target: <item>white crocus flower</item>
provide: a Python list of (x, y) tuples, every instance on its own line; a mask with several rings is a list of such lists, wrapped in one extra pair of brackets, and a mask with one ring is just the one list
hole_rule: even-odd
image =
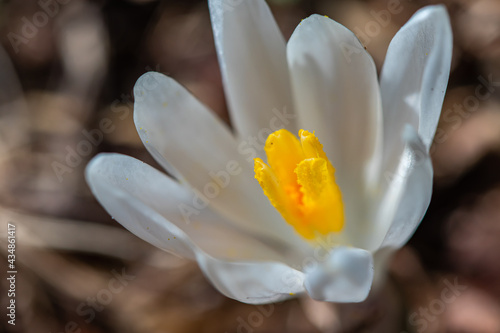
[[(418, 11), (396, 35), (390, 44), (379, 83), (373, 61), (353, 33), (328, 17), (314, 15), (302, 21), (286, 44), (264, 0), (245, 0), (228, 7), (222, 0), (209, 0), (217, 50), (233, 127), (233, 131), (173, 79), (158, 73), (146, 73), (135, 85), (135, 124), (145, 146), (171, 177), (133, 158), (115, 154), (101, 154), (89, 164), (86, 176), (93, 193), (112, 216), (130, 231), (159, 248), (197, 261), (207, 278), (225, 295), (246, 303), (263, 303), (283, 300), (306, 290), (313, 299), (337, 302), (359, 302), (366, 298), (378, 273), (383, 271), (388, 254), (403, 245), (415, 231), (429, 205), (432, 185), (432, 168), (428, 153), (438, 121), (449, 74), (452, 49), (452, 35), (448, 16), (444, 6), (431, 6)], [(300, 141), (295, 136), (301, 128)]]

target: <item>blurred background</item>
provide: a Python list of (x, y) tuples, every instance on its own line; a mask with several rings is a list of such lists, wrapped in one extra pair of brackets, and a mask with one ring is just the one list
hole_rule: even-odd
[[(399, 251), (391, 262), (389, 279), (383, 289), (361, 304), (341, 305), (316, 302), (306, 297), (263, 307), (242, 304), (222, 296), (204, 279), (197, 265), (158, 250), (123, 229), (97, 204), (84, 180), (83, 171), (89, 160), (99, 152), (123, 152), (159, 168), (143, 146), (133, 125), (133, 83), (142, 73), (153, 70), (172, 76), (229, 123), (214, 45), (206, 0), (163, 1), (77, 0), (0, 0), (0, 40), (5, 51), (0, 50), (0, 277), (0, 332), (128, 333), (241, 332), (467, 332), (500, 333), (500, 0), (398, 1), (398, 13), (387, 12), (396, 0), (268, 0), (286, 39), (301, 20), (314, 12), (327, 15), (354, 31), (374, 58), (379, 71), (391, 38), (416, 10), (428, 4), (445, 3), (450, 13), (454, 34), (454, 50), (451, 75), (439, 128), (431, 151), (435, 170), (434, 195), (427, 215), (409, 244)], [(16, 224), (16, 326), (8, 325), (7, 223)], [(110, 119), (114, 129), (106, 133), (96, 134), (102, 119)], [(109, 283), (116, 280), (120, 288)]]

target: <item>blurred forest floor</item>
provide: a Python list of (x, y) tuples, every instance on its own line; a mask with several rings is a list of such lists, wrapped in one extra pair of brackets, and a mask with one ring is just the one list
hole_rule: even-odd
[[(83, 178), (84, 165), (98, 152), (117, 152), (127, 154), (159, 167), (145, 150), (135, 130), (132, 114), (133, 103), (132, 90), (135, 80), (145, 71), (156, 70), (174, 77), (229, 123), (206, 2), (197, 0), (179, 1), (59, 0), (59, 5), (51, 7), (53, 15), (24, 40), (12, 40), (8, 33), (20, 34), (27, 19), (40, 19), (41, 4), (34, 0), (0, 1), (0, 39), (12, 63), (0, 62), (0, 219), (1, 316), (0, 332), (77, 332), (86, 333), (119, 332), (123, 333), (250, 332), (460, 332), (500, 333), (500, 0), (446, 0), (454, 31), (454, 51), (451, 76), (438, 132), (432, 150), (435, 173), (435, 192), (427, 215), (409, 244), (399, 251), (391, 263), (390, 277), (384, 289), (361, 304), (343, 305), (315, 302), (306, 297), (263, 307), (247, 305), (225, 298), (210, 286), (195, 264), (160, 251), (137, 238), (111, 219), (92, 196)], [(391, 15), (389, 22), (377, 21), (377, 14), (388, 8), (388, 0), (345, 1), (307, 0), (268, 1), (287, 39), (301, 19), (313, 13), (328, 15), (356, 32), (372, 55), (379, 70), (392, 37), (417, 9), (438, 1), (401, 0), (401, 13)], [(17, 225), (17, 317), (15, 327), (7, 324), (6, 315), (8, 283), (3, 274), (7, 271), (7, 222)], [(100, 120), (111, 118), (114, 130), (92, 141), (84, 134), (99, 128)], [(83, 140), (91, 143), (88, 153), (73, 158), (71, 167), (59, 168)], [(123, 288), (117, 293), (109, 293), (109, 283), (117, 274), (122, 276)], [(377, 33), (367, 30), (373, 22), (380, 22)]]

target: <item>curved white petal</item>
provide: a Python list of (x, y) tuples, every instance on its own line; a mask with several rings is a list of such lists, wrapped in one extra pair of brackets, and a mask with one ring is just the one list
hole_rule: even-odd
[[(407, 130), (409, 138), (407, 151), (404, 155), (400, 168), (401, 172), (395, 174), (394, 182), (391, 186), (397, 187), (401, 186), (401, 196), (392, 222), (380, 247), (393, 247), (398, 248), (405, 244), (413, 234), (423, 218), (431, 200), (433, 183), (433, 173), (432, 164), (425, 145), (413, 130)], [(386, 204), (391, 205), (387, 201)]]
[(384, 163), (387, 168), (395, 167), (402, 151), (404, 146), (400, 136), (405, 124), (410, 124), (416, 128), (424, 144), (428, 150), (432, 142), (440, 114), (449, 76), (452, 53), (452, 33), (449, 19), (445, 6), (427, 6), (418, 11), (401, 29), (395, 36), (389, 46), (381, 74), (381, 90), (384, 115)]
[(368, 248), (373, 251), (380, 248), (389, 247), (399, 248), (410, 238), (420, 223), (429, 205), (432, 193), (433, 172), (430, 158), (426, 147), (412, 126), (407, 124), (404, 131), (403, 138), (406, 144), (401, 160), (395, 172), (385, 172), (385, 180), (388, 184), (388, 189), (380, 205), (380, 210), (375, 222), (375, 230), (373, 234), (372, 241)]
[(373, 259), (371, 253), (365, 250), (357, 248), (339, 247), (332, 249), (328, 258), (324, 262), (319, 262), (311, 268), (306, 269), (305, 287), (310, 296), (314, 299), (322, 301), (337, 302), (360, 302), (366, 299), (370, 291), (373, 278)]
[(343, 26), (327, 17), (312, 15), (298, 26), (290, 39), (287, 49), (287, 54), (297, 112), (300, 126), (309, 131), (315, 131), (336, 171), (336, 178), (342, 192), (346, 218), (346, 233), (350, 235), (354, 246), (362, 246), (362, 241), (357, 239), (361, 229), (365, 229), (370, 213), (358, 207), (368, 206), (362, 200), (370, 194), (378, 179), (379, 173), (382, 131), (382, 115), (379, 88), (375, 66), (372, 59), (353, 33)]
[[(192, 174), (205, 176), (207, 170), (216, 170), (222, 168), (227, 161), (236, 158), (236, 142), (228, 127), (183, 87), (171, 78), (157, 72), (148, 72), (141, 76), (137, 81), (134, 87), (134, 119), (138, 133), (147, 149), (164, 168), (176, 177), (182, 179), (181, 171), (191, 177), (187, 168), (189, 165)], [(193, 160), (198, 161), (205, 163), (194, 163)], [(168, 163), (175, 159), (175, 164)], [(182, 154), (180, 158), (175, 153)]]
[(253, 166), (242, 155), (237, 153), (237, 145), (235, 139), (227, 127), (203, 105), (174, 80), (160, 73), (151, 72), (143, 75), (137, 82), (134, 88), (135, 100), (134, 120), (138, 131), (145, 145), (166, 169), (198, 191), (199, 196), (209, 203), (209, 206), (226, 217), (240, 227), (255, 233), (273, 236), (284, 241), (291, 241), (299, 244), (304, 243), (282, 219), (276, 210), (269, 204), (253, 174)]
[(198, 256), (198, 262), (204, 273), (207, 277), (221, 293), (229, 297), (245, 303), (254, 304), (259, 304), (282, 301), (304, 291), (303, 282), (304, 278), (304, 274), (283, 264), (277, 263), (232, 263), (214, 259), (208, 256)]
[[(101, 204), (112, 217), (137, 236), (157, 247), (172, 253), (191, 259), (195, 258), (194, 252), (192, 251), (189, 238), (180, 228), (169, 222), (159, 213), (141, 201), (137, 200), (126, 191), (118, 187), (119, 182), (126, 185), (127, 179), (120, 174), (114, 174), (114, 170), (120, 170), (123, 165), (122, 161), (113, 162), (112, 159), (125, 159), (125, 163), (132, 158), (116, 154), (109, 155), (105, 154), (101, 154), (93, 159), (88, 165), (86, 169), (86, 179), (94, 195)], [(130, 177), (138, 173), (137, 168), (130, 166), (124, 168), (125, 173), (130, 173)], [(136, 184), (136, 181), (130, 183)]]
[[(232, 122), (240, 138), (247, 140), (250, 136), (258, 138), (262, 147), (271, 132), (284, 127), (294, 132), (298, 130), (295, 126), (288, 71), (286, 63), (286, 43), (279, 29), (269, 8), (264, 0), (241, 0), (237, 1), (219, 0), (209, 0), (209, 5), (215, 41), (225, 90)], [(259, 149), (255, 152), (262, 158), (263, 151)], [(278, 117), (277, 112), (286, 115)]]
[(253, 238), (234, 228), (230, 222), (212, 211), (187, 188), (180, 185), (157, 170), (133, 158), (118, 154), (101, 154), (92, 160), (86, 171), (86, 178), (95, 196), (112, 216), (126, 228), (141, 238), (160, 248), (192, 259), (191, 242), (213, 257), (229, 260), (271, 260), (286, 261), (287, 248), (279, 248), (270, 240)]
[[(242, 235), (213, 219), (214, 215), (208, 211), (203, 211), (203, 220), (195, 220), (188, 224), (181, 218), (175, 206), (184, 202), (186, 190), (156, 170), (137, 160), (123, 155), (113, 154), (101, 154), (90, 163), (86, 171), (87, 180), (94, 194), (112, 216), (129, 230), (141, 238), (162, 249), (185, 257), (197, 260), (203, 272), (220, 291), (227, 296), (246, 303), (265, 303), (277, 301), (292, 297), (294, 293), (302, 292), (303, 274), (277, 261), (258, 262), (254, 260), (280, 260), (281, 256), (265, 245)], [(195, 226), (196, 222), (202, 222), (201, 231)], [(169, 219), (176, 220), (175, 224), (166, 219), (165, 214)]]

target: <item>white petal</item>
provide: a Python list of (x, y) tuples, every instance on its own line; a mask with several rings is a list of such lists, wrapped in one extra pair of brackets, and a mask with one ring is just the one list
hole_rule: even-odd
[(251, 164), (243, 155), (237, 153), (237, 142), (226, 126), (203, 105), (174, 80), (159, 73), (150, 72), (142, 76), (137, 82), (134, 89), (135, 97), (135, 105), (134, 118), (137, 129), (144, 143), (149, 150), (166, 169), (198, 191), (209, 202), (209, 206), (226, 217), (240, 227), (259, 234), (273, 236), (284, 241), (302, 242), (269, 203), (253, 174), (253, 162), (250, 157)]
[[(203, 272), (220, 291), (227, 296), (246, 303), (265, 303), (283, 300), (303, 291), (303, 274), (278, 261), (259, 262), (253, 261), (280, 259), (277, 255), (263, 244), (237, 233), (233, 230), (221, 230), (221, 224), (212, 219), (209, 211), (203, 211), (204, 224), (201, 231), (179, 220), (175, 226), (156, 210), (163, 210), (176, 220), (175, 205), (182, 200), (184, 190), (159, 172), (137, 160), (126, 156), (114, 154), (101, 154), (90, 163), (87, 169), (86, 176), (93, 192), (106, 209), (110, 213), (129, 230), (143, 239), (164, 250), (197, 260)], [(235, 251), (231, 262), (220, 259), (225, 257), (225, 252), (219, 253), (224, 243)], [(162, 188), (171, 194), (168, 199), (162, 192)], [(165, 208), (158, 206), (163, 201)], [(220, 255), (218, 260), (211, 255)], [(131, 178), (123, 180), (127, 174)], [(210, 243), (217, 246), (206, 246)]]
[[(215, 41), (227, 99), (233, 125), (241, 138), (246, 139), (250, 136), (259, 137), (261, 145), (265, 142), (267, 135), (283, 126), (292, 131), (296, 132), (286, 59), (286, 44), (269, 8), (264, 0), (241, 0), (237, 1), (219, 0), (210, 0), (209, 5)], [(276, 112), (287, 113), (287, 117), (276, 116)], [(259, 156), (263, 155), (263, 151), (257, 150)]]
[(366, 299), (371, 288), (373, 277), (373, 259), (370, 252), (358, 248), (338, 247), (331, 250), (329, 257), (324, 262), (319, 262), (311, 268), (306, 270), (305, 288), (311, 297), (316, 300), (334, 302), (360, 302)]
[[(112, 171), (120, 170), (122, 165), (134, 159), (116, 154), (109, 155), (101, 154), (92, 160), (88, 165), (86, 169), (86, 179), (94, 195), (111, 216), (130, 231), (142, 239), (157, 247), (167, 251), (184, 257), (193, 259), (195, 256), (191, 248), (190, 241), (187, 235), (177, 226), (169, 222), (159, 213), (141, 201), (136, 199), (129, 194), (118, 187), (118, 184), (123, 183), (127, 187), (127, 179), (121, 174), (116, 174)], [(134, 166), (131, 165), (124, 168), (124, 173), (129, 173), (131, 178), (135, 174), (142, 174), (138, 165)], [(137, 183), (131, 182), (132, 186)], [(138, 193), (144, 192), (139, 189)], [(118, 161), (112, 162), (113, 159)]]
[(400, 138), (400, 134), (407, 123), (417, 128), (419, 134), (428, 150), (433, 139), (441, 110), (449, 76), (452, 52), (452, 33), (448, 15), (444, 6), (429, 6), (418, 11), (401, 29), (395, 36), (390, 44), (381, 74), (381, 90), (384, 115), (384, 157), (385, 165), (389, 167), (396, 165), (404, 145)]
[[(424, 144), (412, 128), (407, 128), (407, 134), (409, 143), (405, 152), (398, 172), (393, 180), (392, 187), (399, 187), (400, 197), (394, 217), (383, 241), (381, 247), (393, 247), (398, 248), (405, 244), (415, 231), (423, 218), (431, 200), (433, 183), (433, 171), (431, 161)], [(386, 202), (387, 206), (392, 203)]]
[(260, 304), (281, 301), (295, 296), (295, 295), (304, 291), (303, 282), (304, 278), (304, 274), (285, 265), (277, 263), (233, 263), (216, 260), (207, 256), (198, 256), (198, 262), (204, 273), (207, 277), (221, 293), (229, 297), (245, 303), (254, 304)]
[(306, 130), (315, 131), (336, 171), (336, 179), (342, 191), (346, 218), (346, 232), (352, 236), (359, 234), (359, 229), (366, 229), (362, 222), (368, 222), (369, 211), (359, 208), (367, 205), (362, 201), (371, 191), (370, 187), (378, 183), (382, 129), (381, 124), (382, 118), (380, 97), (376, 69), (372, 59), (353, 33), (335, 21), (319, 15), (314, 15), (304, 20), (297, 28), (288, 42), (287, 53), (292, 82), (293, 91), (300, 125)]
[(92, 160), (86, 171), (87, 180), (95, 196), (112, 216), (126, 228), (141, 238), (160, 248), (193, 259), (192, 243), (214, 257), (230, 260), (286, 260), (285, 255), (289, 250), (281, 248), (273, 248), (274, 244), (270, 241), (255, 239), (233, 228), (230, 222), (213, 212), (200, 201), (193, 201), (194, 195), (191, 190), (182, 186), (150, 166), (128, 156), (116, 154), (101, 154)]
[[(206, 169), (215, 170), (222, 168), (227, 161), (236, 158), (236, 142), (228, 127), (209, 110), (174, 80), (162, 74), (154, 72), (148, 72), (139, 78), (134, 88), (135, 103), (134, 108), (134, 120), (139, 134), (146, 147), (156, 160), (169, 172), (175, 176), (182, 179), (182, 174), (178, 171), (189, 172), (185, 166), (189, 165), (192, 173), (205, 175)], [(194, 163), (189, 163), (194, 159), (203, 161), (207, 167)], [(173, 158), (180, 159), (175, 161), (176, 165), (169, 164)], [(172, 156), (176, 151), (184, 157)], [(187, 177), (191, 176), (188, 172)]]
[(385, 247), (400, 247), (411, 237), (421, 221), (429, 205), (432, 193), (433, 172), (431, 162), (425, 146), (412, 126), (406, 125), (403, 140), (407, 143), (396, 172), (385, 173), (385, 181), (389, 184), (385, 196), (380, 204), (380, 210), (375, 220), (375, 228), (371, 240), (371, 244), (366, 248), (373, 251)]

